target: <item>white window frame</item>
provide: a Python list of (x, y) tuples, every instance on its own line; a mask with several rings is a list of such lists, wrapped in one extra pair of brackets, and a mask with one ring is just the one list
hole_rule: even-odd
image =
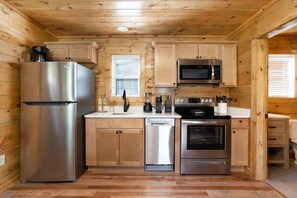
[[(112, 55), (111, 58), (111, 96), (114, 97), (122, 97), (122, 94), (124, 93), (120, 93), (116, 94), (116, 86), (115, 81), (118, 79), (127, 80), (134, 79), (132, 80), (137, 80), (137, 94), (130, 94), (128, 90), (126, 88), (126, 96), (129, 97), (140, 97), (140, 77), (141, 59), (141, 55)], [(116, 76), (115, 66), (114, 64), (114, 60), (130, 60), (132, 59), (137, 59), (139, 64), (137, 70), (135, 70), (133, 71), (137, 73), (134, 76), (133, 73), (127, 74), (124, 76)], [(125, 65), (128, 66), (130, 65)], [(131, 67), (130, 69), (132, 69)]]
[(290, 98), (296, 97), (295, 96), (295, 55), (291, 54), (269, 54), (268, 61), (268, 97)]

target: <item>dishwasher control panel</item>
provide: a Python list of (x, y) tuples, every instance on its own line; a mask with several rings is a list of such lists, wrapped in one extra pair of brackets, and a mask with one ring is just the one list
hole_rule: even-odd
[(161, 125), (174, 126), (174, 119), (168, 118), (146, 118), (145, 120), (145, 124), (146, 126)]

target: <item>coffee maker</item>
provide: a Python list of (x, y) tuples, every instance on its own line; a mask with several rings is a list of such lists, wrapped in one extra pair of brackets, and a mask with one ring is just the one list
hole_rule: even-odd
[(144, 112), (152, 112), (152, 108), (151, 99), (152, 94), (150, 92), (146, 92), (145, 95), (145, 99), (143, 109)]
[(162, 105), (162, 96), (156, 96), (156, 113), (162, 113), (162, 108), (163, 110)]

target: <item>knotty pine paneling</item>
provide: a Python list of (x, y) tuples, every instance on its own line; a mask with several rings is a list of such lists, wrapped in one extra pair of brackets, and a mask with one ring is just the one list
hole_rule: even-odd
[(21, 14), (13, 8), (7, 6), (7, 3), (2, 0), (0, 0), (0, 81), (0, 155), (5, 155), (5, 164), (0, 167), (0, 192), (13, 182), (19, 179), (20, 155), (20, 63), (28, 59), (31, 46), (40, 45), (45, 41), (53, 41), (54, 38), (29, 19)]
[[(223, 94), (228, 95), (228, 88), (223, 88), (211, 85), (198, 85), (194, 86), (190, 85), (184, 85), (177, 88), (154, 88), (154, 74), (155, 70), (154, 65), (154, 43), (162, 41), (163, 42), (178, 42), (182, 41), (185, 42), (210, 41), (226, 41), (221, 37), (168, 37), (170, 36), (158, 37), (139, 36), (131, 37), (114, 37), (108, 38), (101, 36), (89, 38), (85, 37), (76, 38), (78, 37), (59, 38), (59, 41), (73, 41), (84, 40), (95, 41), (101, 47), (98, 51), (98, 65), (92, 68), (96, 74), (97, 79), (96, 90), (96, 98), (102, 97), (102, 93), (109, 101), (113, 101), (115, 105), (122, 105), (122, 97), (111, 97), (110, 85), (111, 79), (111, 54), (141, 54), (141, 97), (133, 98), (127, 98), (132, 106), (143, 105), (144, 97), (144, 92), (153, 92), (152, 103), (155, 104), (155, 95), (170, 95), (187, 97), (185, 96), (214, 96), (218, 94)], [(96, 100), (98, 106), (98, 99), (97, 101)]]

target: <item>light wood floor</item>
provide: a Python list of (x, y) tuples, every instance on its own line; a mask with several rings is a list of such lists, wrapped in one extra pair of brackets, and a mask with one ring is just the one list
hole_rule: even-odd
[(217, 198), (222, 197), (231, 197), (238, 198), (242, 197), (251, 198), (257, 198), (264, 197), (266, 198), (285, 197), (264, 182), (253, 181), (243, 174), (234, 173), (228, 176), (197, 176), (192, 175), (182, 176), (167, 172), (162, 172), (156, 173), (140, 171), (133, 171), (129, 169), (121, 170), (105, 169), (107, 170), (89, 169), (77, 182), (73, 183), (17, 183), (2, 193), (0, 197), (76, 197), (80, 196), (89, 197), (184, 197), (213, 197)]

